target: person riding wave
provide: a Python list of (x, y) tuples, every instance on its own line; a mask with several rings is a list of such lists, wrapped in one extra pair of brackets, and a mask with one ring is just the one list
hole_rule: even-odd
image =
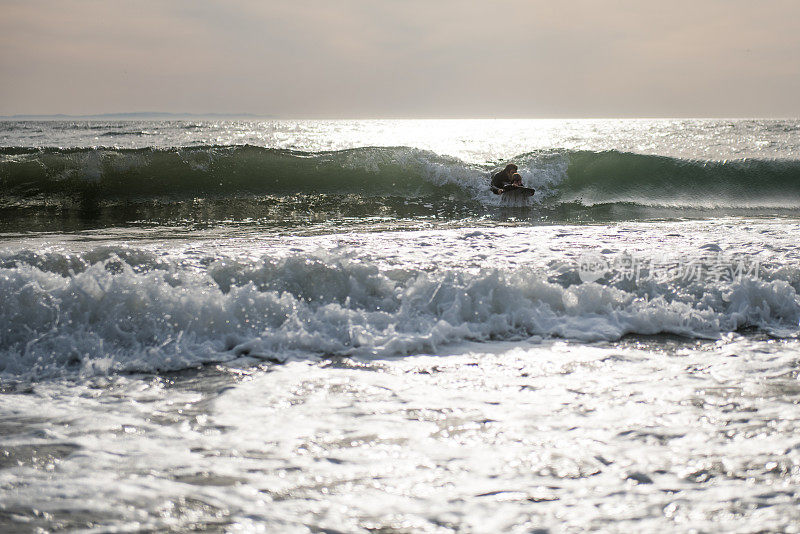
[(517, 173), (518, 167), (514, 164), (508, 164), (503, 170), (497, 173), (492, 176), (490, 190), (496, 194), (501, 194), (506, 190), (513, 187), (513, 175)]

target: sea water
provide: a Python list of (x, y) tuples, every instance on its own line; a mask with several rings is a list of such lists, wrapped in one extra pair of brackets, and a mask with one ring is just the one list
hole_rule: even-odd
[[(800, 308), (800, 120), (528, 120), (524, 121), (235, 121), (0, 122), (0, 530), (305, 532), (694, 531), (797, 531), (800, 519), (799, 340)], [(509, 202), (488, 191), (490, 174), (510, 162), (517, 163), (526, 185), (538, 190), (529, 202)]]

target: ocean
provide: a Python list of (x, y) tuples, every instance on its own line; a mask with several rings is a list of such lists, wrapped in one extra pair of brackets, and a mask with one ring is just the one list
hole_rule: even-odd
[[(7, 532), (454, 532), (799, 531), (800, 519), (800, 120), (634, 120), (66, 121), (0, 121), (0, 531)], [(525, 185), (537, 189), (531, 200), (509, 200), (489, 192), (489, 176), (510, 162), (517, 164)]]

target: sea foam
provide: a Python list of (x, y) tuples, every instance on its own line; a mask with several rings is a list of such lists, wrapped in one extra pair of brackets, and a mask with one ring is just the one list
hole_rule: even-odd
[[(159, 259), (147, 251), (95, 249), (73, 257), (19, 253), (5, 260), (0, 271), (0, 373), (16, 378), (173, 370), (245, 356), (276, 361), (334, 355), (389, 357), (419, 353), (436, 353), (443, 345), (465, 341), (554, 337), (583, 341), (616, 340), (627, 334), (670, 334), (709, 338), (751, 326), (776, 335), (796, 335), (800, 309), (796, 281), (777, 278), (687, 282), (679, 280), (633, 286), (629, 284), (556, 282), (546, 269), (523, 268), (512, 271), (492, 267), (478, 270), (450, 268), (432, 272), (383, 268), (344, 253), (317, 252), (245, 261), (220, 256), (203, 268)], [(558, 280), (576, 280), (562, 273)]]

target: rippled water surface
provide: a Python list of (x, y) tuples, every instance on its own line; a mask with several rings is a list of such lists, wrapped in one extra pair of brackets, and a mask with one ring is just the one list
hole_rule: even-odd
[[(800, 166), (797, 121), (357, 121), (1, 123), (0, 136), (0, 532), (140, 532), (145, 531), (294, 532), (797, 532), (800, 521), (799, 349), (800, 317)], [(531, 201), (512, 203), (488, 192), (489, 174), (510, 160), (518, 163), (525, 182), (538, 190)]]
[(431, 531), (529, 531), (539, 527), (557, 530), (753, 530), (792, 531), (798, 520), (798, 399), (796, 342), (730, 336), (715, 342), (689, 342), (667, 338), (630, 338), (616, 345), (526, 341), (460, 348), (439, 354), (376, 360), (333, 358), (257, 368), (246, 362), (179, 374), (89, 380), (79, 384), (44, 384), (4, 393), (3, 524), (67, 528), (183, 529), (217, 527), (234, 530)]

